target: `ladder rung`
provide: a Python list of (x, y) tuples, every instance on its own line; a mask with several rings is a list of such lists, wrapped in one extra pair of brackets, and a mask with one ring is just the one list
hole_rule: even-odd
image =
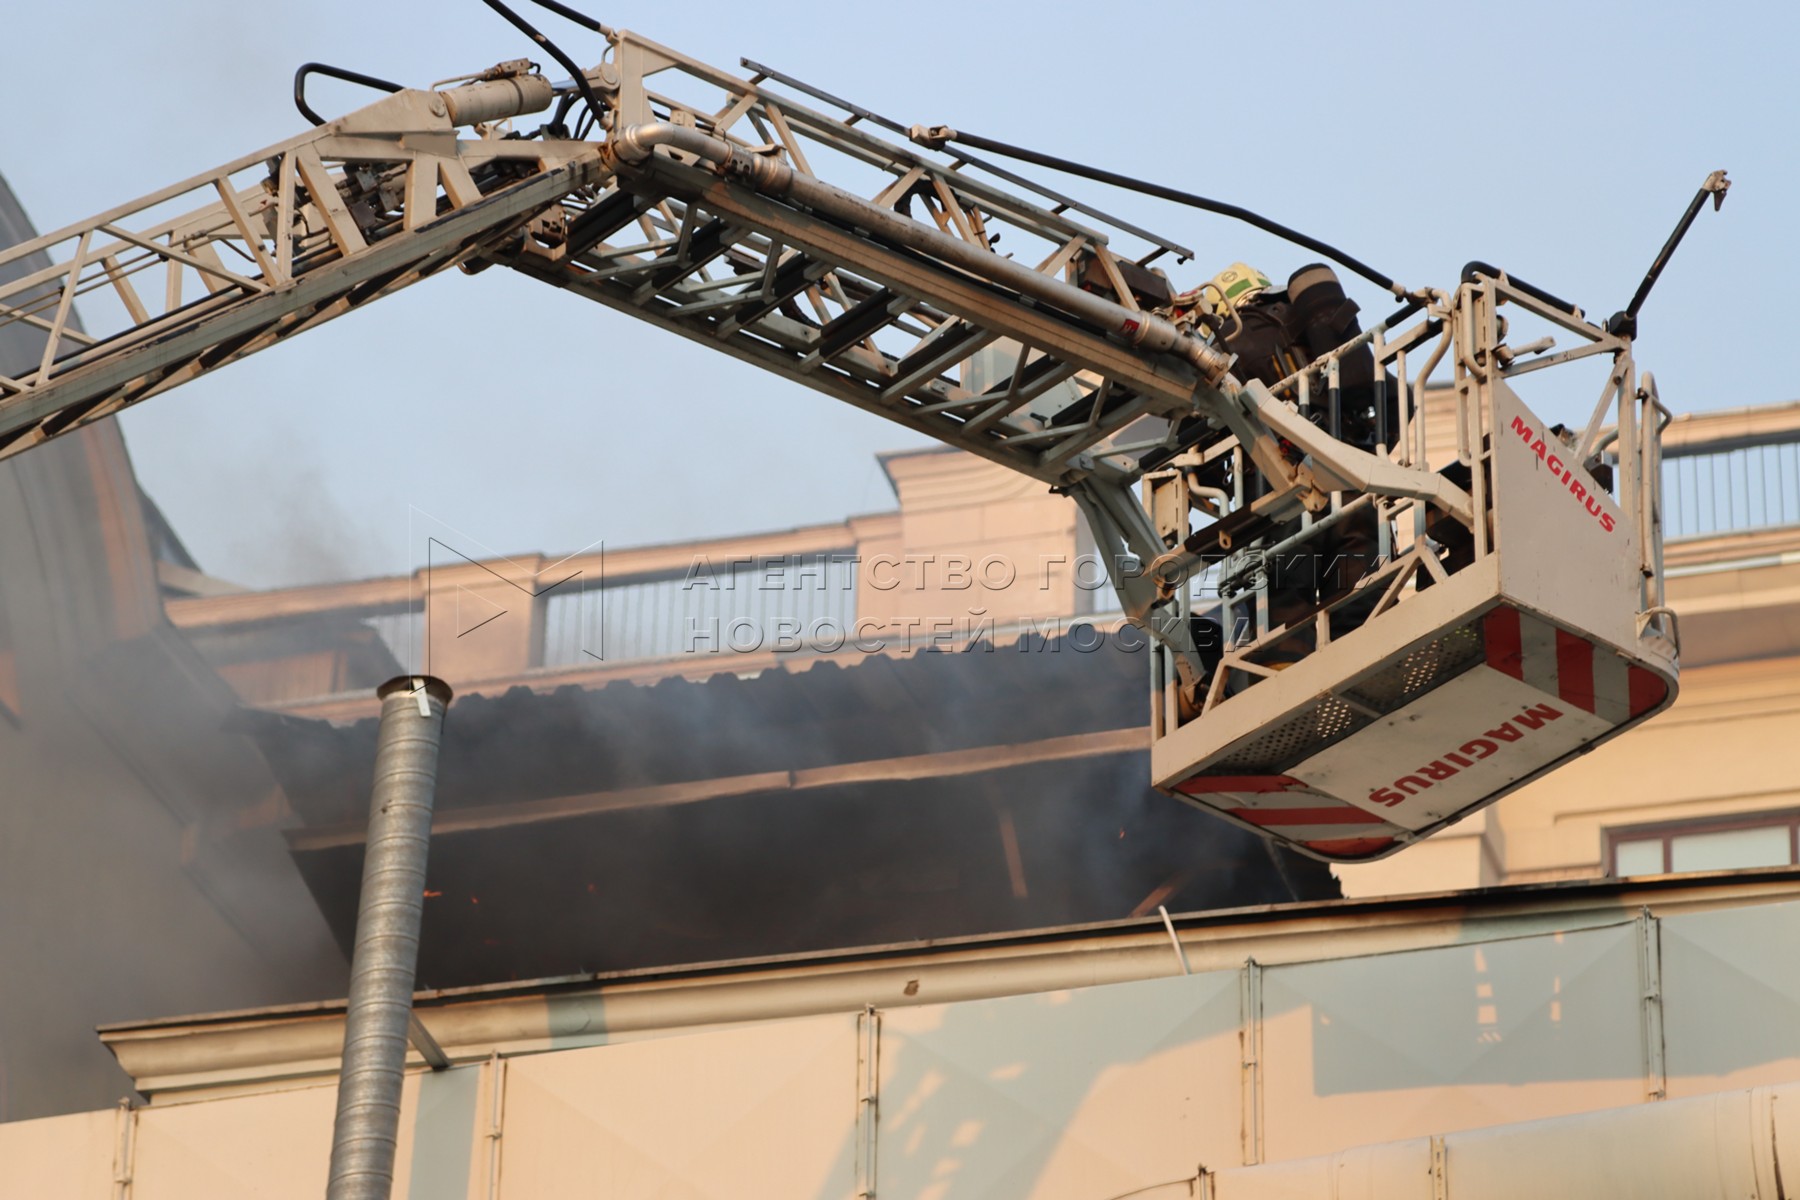
[(570, 258), (585, 253), (629, 224), (652, 206), (649, 199), (630, 192), (615, 190), (607, 195), (597, 204), (570, 223), (567, 239), (567, 253)]
[(890, 308), (900, 298), (885, 287), (876, 291), (822, 328), (815, 352), (821, 358), (830, 359), (848, 347), (863, 340), (892, 319)]

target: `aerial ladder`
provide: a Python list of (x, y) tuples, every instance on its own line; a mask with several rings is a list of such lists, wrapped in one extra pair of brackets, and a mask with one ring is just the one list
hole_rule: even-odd
[[(1384, 279), (1399, 309), (1273, 381), (1236, 374), (1230, 336), (1244, 317), (1215, 286), (1178, 290), (1157, 260), (1188, 261), (1194, 252), (970, 153), (995, 144), (942, 127), (904, 127), (762, 65), (731, 73), (548, 3), (606, 38), (604, 61), (584, 70), (516, 14), (494, 3), (570, 72), (559, 84), (526, 59), (420, 90), (309, 63), (295, 79), (309, 131), (1, 253), (0, 320), (43, 332), (42, 358), (0, 381), (0, 457), (19, 453), (445, 271), (503, 267), (651, 323), (1035, 479), (1079, 504), (1129, 620), (1150, 638), (1152, 776), (1156, 788), (1326, 861), (1374, 860), (1433, 833), (1664, 709), (1676, 696), (1678, 635), (1662, 591), (1659, 433), (1670, 414), (1631, 357), (1637, 305), (1605, 322), (1496, 268), (1473, 263), (1451, 290), (1409, 290)], [(1549, 429), (1514, 390), (1517, 377), (1589, 357), (1606, 365), (1604, 387), (1582, 429)], [(1368, 544), (1342, 586), (1283, 590), (1283, 562), (1320, 563), (1352, 529)], [(319, 73), (371, 85), (390, 94), (335, 121), (311, 112), (303, 85)], [(1373, 436), (1345, 437), (1343, 373), (1356, 357), (1373, 373)], [(1508, 344), (1509, 312), (1572, 340), (1570, 349)], [(112, 327), (73, 324), (73, 301), (95, 291), (112, 297)], [(1723, 198), (1722, 172), (1695, 199), (1653, 276), (1707, 194)]]

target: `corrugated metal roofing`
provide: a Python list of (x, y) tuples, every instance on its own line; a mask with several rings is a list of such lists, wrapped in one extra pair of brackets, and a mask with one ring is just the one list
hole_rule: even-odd
[[(619, 680), (597, 689), (570, 687), (540, 694), (521, 687), (496, 696), (476, 695), (456, 699), (449, 718), (438, 791), (439, 809), (941, 752), (1137, 726), (1146, 723), (1146, 656), (1110, 640), (1093, 652), (1071, 649), (1071, 639), (1031, 636), (998, 648), (922, 653), (905, 659), (876, 654), (847, 667), (824, 657), (804, 672), (769, 671), (747, 680), (725, 672), (703, 679), (669, 677), (648, 685)], [(375, 741), (375, 719), (344, 726), (260, 712), (247, 715), (298, 814), (311, 826), (360, 821), (366, 816)]]

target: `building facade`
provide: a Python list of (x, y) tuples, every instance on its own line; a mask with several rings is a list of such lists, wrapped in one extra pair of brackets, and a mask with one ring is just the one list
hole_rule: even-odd
[[(873, 654), (902, 655), (1065, 629), (1077, 621), (1116, 631), (1116, 603), (1072, 504), (1003, 469), (948, 451), (886, 457), (898, 510), (778, 534), (619, 550), (555, 560), (541, 555), (425, 568), (411, 576), (273, 592), (172, 595), (166, 610), (250, 705), (340, 721), (370, 714), (373, 670), (353, 671), (355, 658), (386, 646), (394, 664), (454, 678), (465, 694), (774, 670), (803, 671), (822, 659), (848, 664)], [(1800, 783), (1780, 748), (1800, 741), (1800, 403), (1681, 416), (1664, 433), (1668, 595), (1681, 623), (1682, 693), (1672, 710), (1422, 844), (1378, 863), (1337, 869), (1347, 894), (1368, 896), (1628, 874), (1790, 864), (1799, 861)], [(294, 657), (270, 652), (279, 631), (304, 620), (352, 632)], [(195, 593), (218, 587), (195, 576)]]
[[(414, 1056), (403, 1093), (394, 1195), (412, 1200), (522, 1200), (555, 1195), (931, 1200), (1176, 1200), (1439, 1200), (1443, 1197), (1621, 1198), (1781, 1197), (1799, 1138), (1800, 871), (1780, 868), (1739, 874), (1525, 886), (1468, 895), (1334, 902), (1083, 928), (623, 976), (531, 982), (420, 996), (415, 1010), (436, 1048)], [(343, 1009), (332, 1004), (112, 1027), (101, 1032), (149, 1103), (0, 1127), (0, 1196), (8, 1200), (283, 1200), (317, 1195), (325, 1184)]]

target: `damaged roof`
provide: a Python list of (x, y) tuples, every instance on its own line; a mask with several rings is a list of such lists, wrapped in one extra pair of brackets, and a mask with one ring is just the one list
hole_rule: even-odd
[[(1145, 720), (1147, 661), (1140, 645), (1079, 626), (1064, 636), (899, 658), (875, 655), (846, 666), (824, 657), (807, 670), (535, 691), (457, 699), (445, 724), (420, 967), (420, 986), (442, 987), (1000, 932), (1123, 917), (1164, 905), (1186, 911), (1336, 896), (1328, 870), (1150, 790)], [(353, 933), (377, 721), (340, 726), (259, 711), (245, 716), (302, 825), (288, 834), (292, 855), (343, 946)]]

